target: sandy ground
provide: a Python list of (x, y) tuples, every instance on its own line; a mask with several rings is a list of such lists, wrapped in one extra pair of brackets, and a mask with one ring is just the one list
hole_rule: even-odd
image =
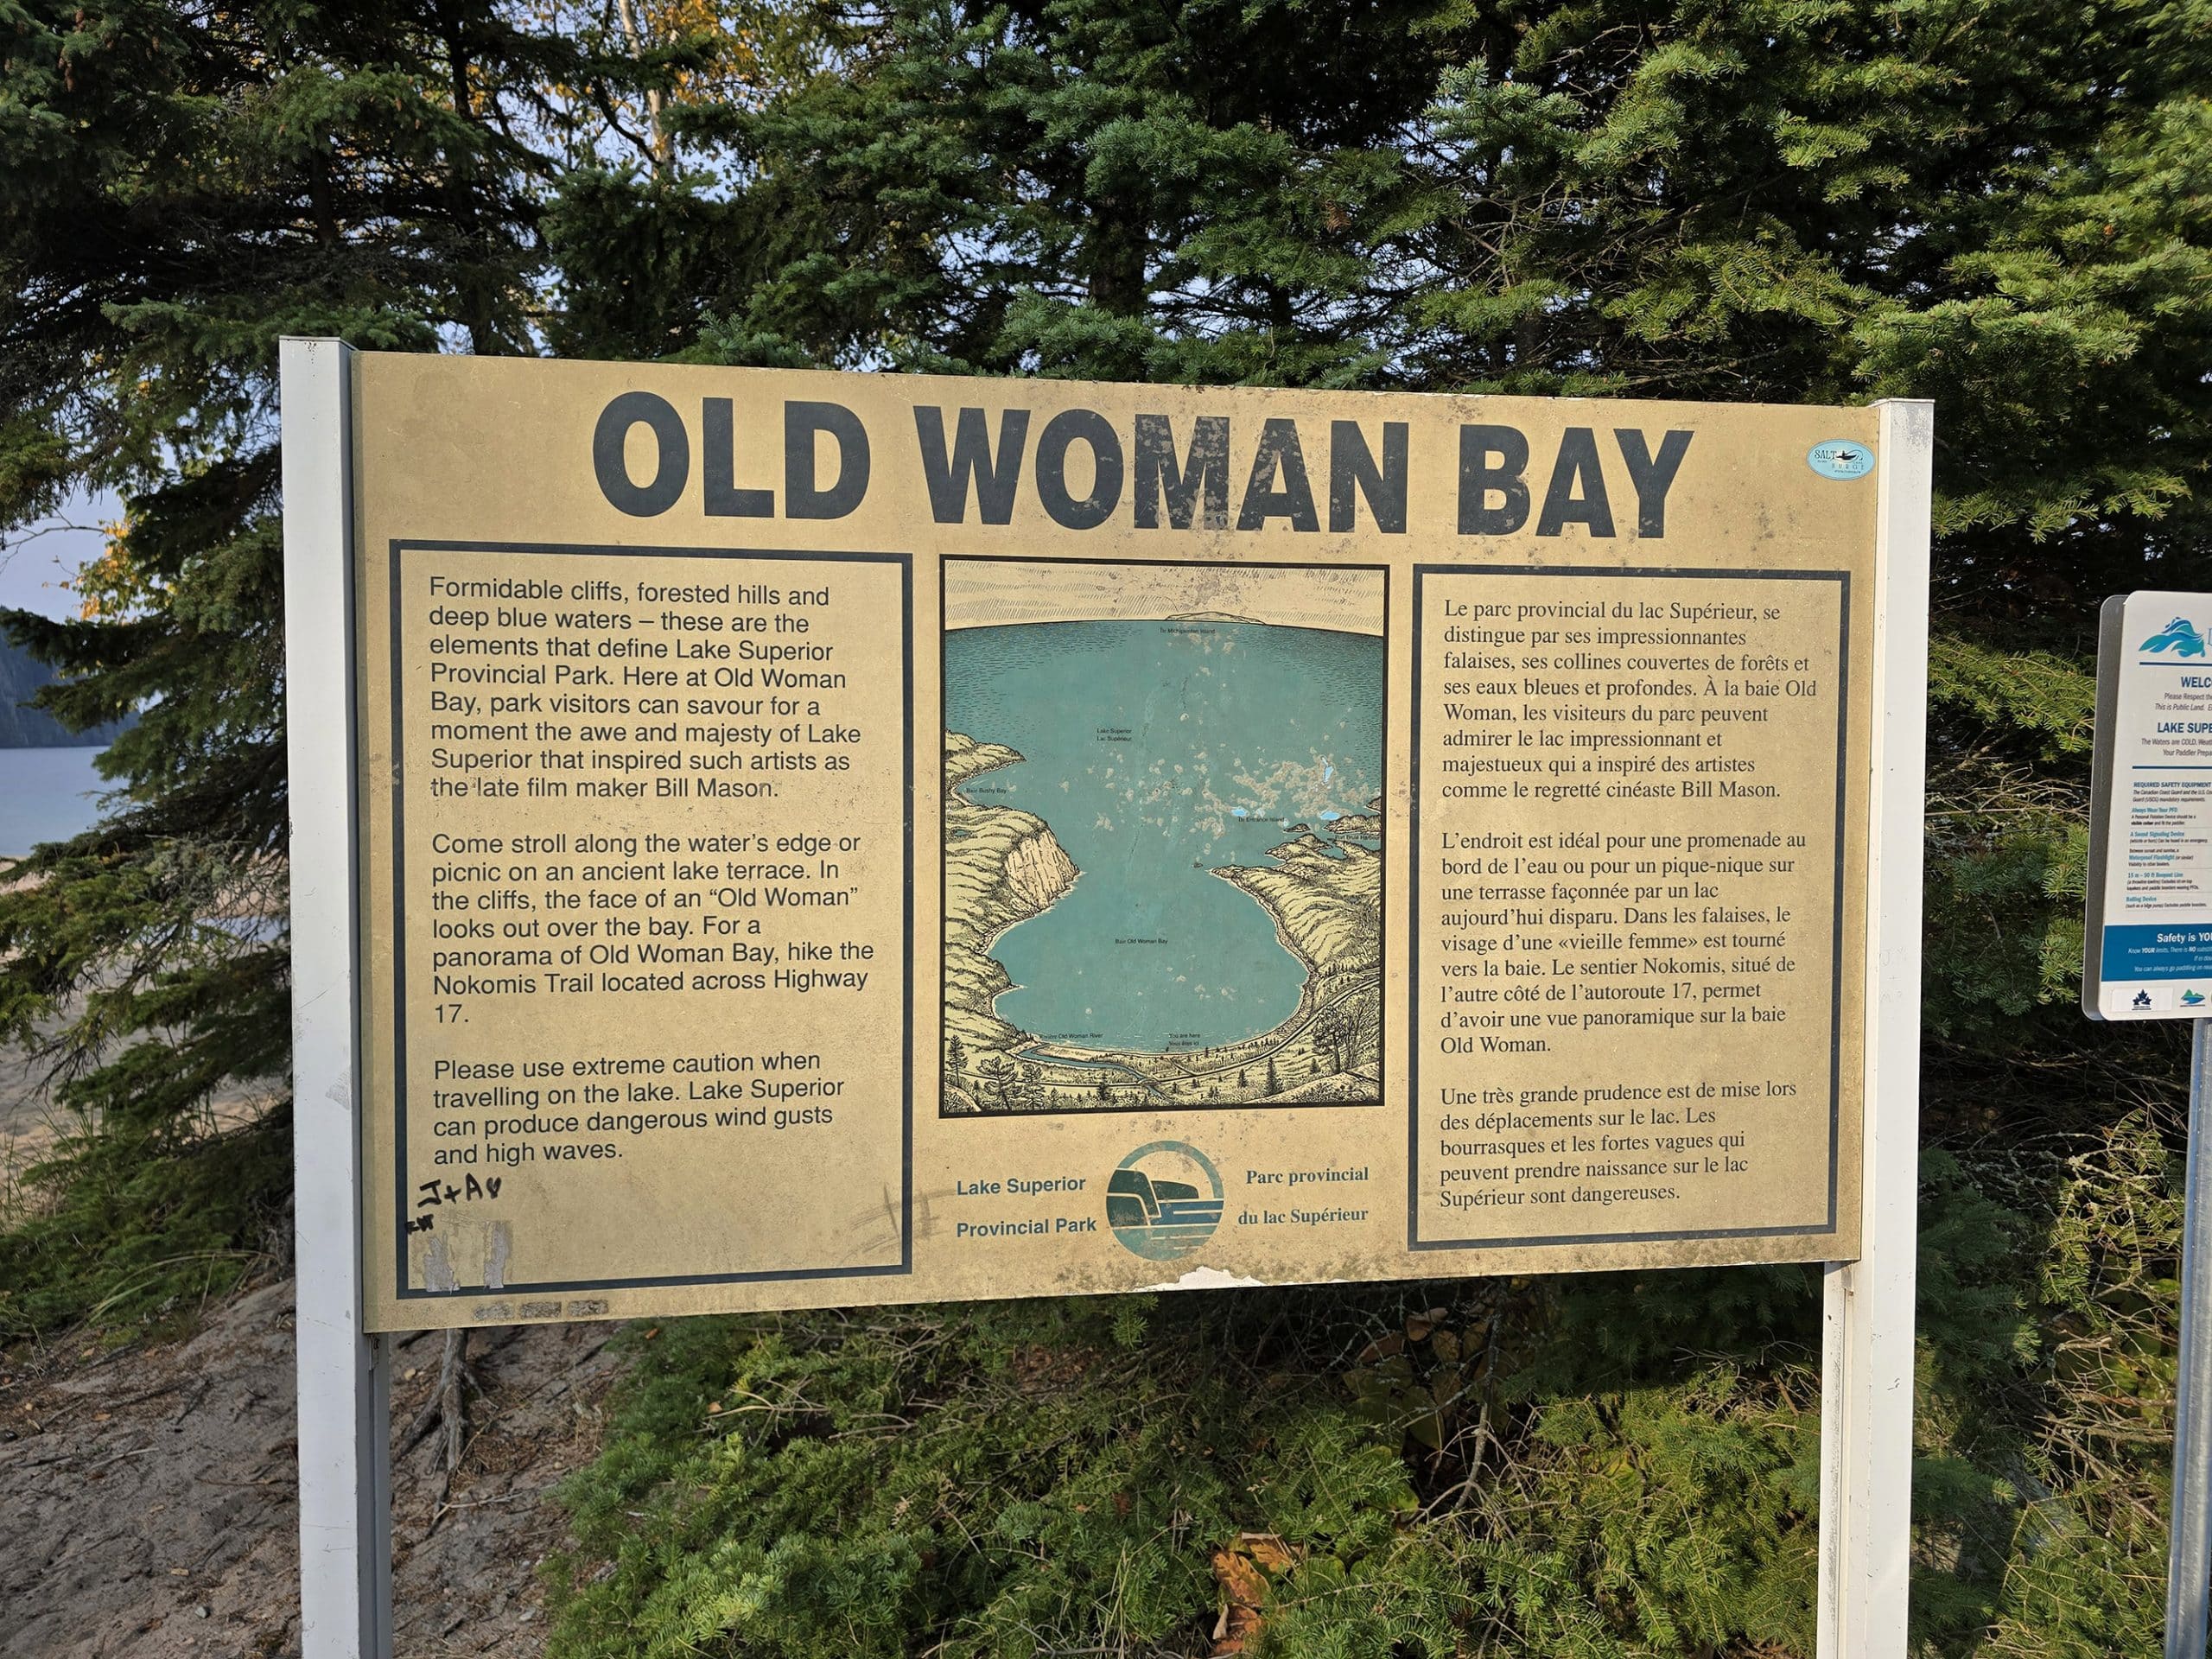
[[(70, 1117), (52, 1104), (46, 1086), (47, 1062), (34, 1058), (16, 1045), (0, 1045), (0, 1216), (13, 1196), (14, 1174), (33, 1163), (70, 1127)], [(244, 1085), (225, 1090), (212, 1100), (207, 1109), (216, 1125), (226, 1128), (250, 1120), (265, 1106), (272, 1093), (267, 1086)]]
[[(215, 1312), (189, 1341), (111, 1352), (75, 1348), (0, 1368), (0, 1654), (13, 1659), (60, 1656), (239, 1656), (266, 1659), (299, 1652), (291, 1282), (285, 1280), (251, 1291)], [(564, 1535), (550, 1488), (596, 1450), (614, 1363), (605, 1350), (616, 1325), (576, 1325), (472, 1332), (469, 1357), (484, 1393), (470, 1402), (470, 1435), (448, 1509), (432, 1525), (437, 1435), (400, 1460), (395, 1472), (396, 1649), (400, 1656), (538, 1653), (544, 1619), (537, 1565)], [(442, 1338), (435, 1333), (403, 1340), (396, 1360), (394, 1436), (403, 1433), (436, 1382)]]
[(14, 1172), (35, 1160), (55, 1137), (58, 1124), (43, 1088), (43, 1067), (31, 1060), (19, 1047), (0, 1044), (0, 1213), (4, 1213)]
[[(292, 1282), (262, 1282), (210, 1313), (190, 1339), (104, 1351), (86, 1343), (0, 1357), (0, 1659), (230, 1656), (269, 1659), (299, 1652)], [(617, 1367), (605, 1350), (618, 1325), (579, 1325), (472, 1332), (467, 1353), (480, 1393), (468, 1400), (468, 1438), (446, 1510), (433, 1520), (442, 1438), (434, 1433), (395, 1465), (394, 1546), (398, 1656), (537, 1655), (545, 1619), (537, 1565), (565, 1534), (550, 1489), (598, 1449), (603, 1399)], [(17, 1198), (10, 1177), (50, 1146), (60, 1125), (44, 1093), (42, 1069), (14, 1049), (0, 1049), (0, 1212)], [(431, 1333), (398, 1339), (392, 1414), (395, 1447), (437, 1383), (443, 1337)], [(245, 1089), (215, 1103), (219, 1119), (250, 1116), (266, 1096)]]
[[(82, 1344), (0, 1358), (0, 1656), (11, 1659), (221, 1655), (269, 1659), (299, 1652), (292, 1283), (264, 1282), (211, 1312), (190, 1339), (106, 1351)], [(535, 1567), (563, 1535), (550, 1487), (596, 1450), (612, 1362), (603, 1351), (616, 1325), (581, 1325), (472, 1332), (468, 1356), (481, 1394), (468, 1400), (469, 1438), (444, 1511), (432, 1524), (441, 1451), (436, 1434), (399, 1460), (395, 1471), (394, 1535), (398, 1655), (536, 1654), (541, 1647), (543, 1597)], [(0, 1051), (0, 1207), (11, 1201), (10, 1176), (50, 1145), (60, 1126), (42, 1088), (42, 1070), (14, 1050)], [(403, 1338), (395, 1359), (394, 1445), (437, 1384), (442, 1337)], [(216, 1103), (219, 1119), (249, 1116), (265, 1096), (244, 1089)]]

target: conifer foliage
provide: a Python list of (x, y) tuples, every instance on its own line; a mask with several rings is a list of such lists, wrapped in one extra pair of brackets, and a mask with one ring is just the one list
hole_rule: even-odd
[[(1927, 1011), (1929, 1038), (1917, 1631), (1935, 1651), (2091, 1656), (2153, 1646), (2171, 1355), (2175, 1046), (2164, 1033), (2092, 1033), (2075, 1014), (2094, 609), (2106, 593), (2212, 578), (2212, 0), (2052, 6), (2044, 0), (941, 0), (314, 7), (0, 0), (0, 524), (20, 524), (86, 484), (121, 490), (130, 522), (85, 585), (85, 620), (10, 626), (73, 677), (50, 705), (84, 723), (141, 711), (106, 762), (123, 794), (110, 823), (39, 856), (0, 905), (0, 1027), (60, 1046), (89, 1126), (0, 1246), (0, 1335), (176, 1294), (181, 1271), (251, 1246), (282, 1180), (274, 1128), (218, 1136), (198, 1116), (215, 1088), (285, 1068), (281, 644), (270, 370), (280, 333), (337, 333), (362, 346), (1185, 382), (1803, 402), (1934, 397), (1939, 437)], [(638, 1350), (638, 1382), (601, 1461), (571, 1485), (582, 1555), (563, 1582), (569, 1653), (1192, 1653), (1684, 1656), (1809, 1652), (1816, 1442), (1815, 1283), (1795, 1268), (1509, 1284), (689, 1324)]]
[(281, 563), (273, 371), (281, 334), (340, 334), (363, 347), (530, 350), (547, 161), (515, 135), (561, 112), (535, 90), (593, 73), (588, 51), (482, 4), (207, 7), (135, 2), (90, 7), (35, 1), (0, 7), (0, 523), (21, 526), (79, 492), (118, 492), (127, 523), (80, 584), (81, 620), (7, 615), (9, 632), (69, 677), (44, 703), (79, 728), (139, 713), (100, 761), (117, 792), (105, 823), (19, 866), (0, 907), (0, 1033), (44, 1046), (87, 1128), (42, 1179), (58, 1205), (0, 1240), (0, 1337), (99, 1307), (125, 1313), (219, 1278), (262, 1241), (265, 1208), (282, 1202), (289, 1148), (281, 1105), (235, 1133), (218, 1133), (205, 1109), (218, 1090), (257, 1081), (280, 1090), (289, 1064)]
[[(742, 185), (718, 208), (689, 358), (1128, 378), (1794, 402), (1934, 397), (1939, 428), (1928, 992), (1929, 1129), (1957, 1148), (1928, 1157), (1918, 1635), (1938, 1650), (2096, 1655), (2154, 1643), (2161, 1442), (2172, 1338), (2142, 1288), (2171, 1269), (2172, 1190), (2156, 1131), (2177, 1077), (2164, 1034), (2091, 1035), (2075, 1014), (2092, 617), (2107, 591), (2205, 585), (2212, 372), (2212, 10), (2201, 3), (2062, 10), (2021, 0), (1336, 6), (1081, 0), (977, 6), (893, 1), (828, 76), (729, 128)], [(1356, 1300), (1384, 1329), (1338, 1364), (1332, 1403), (1282, 1370), (1281, 1400), (1195, 1436), (1262, 1494), (1302, 1455), (1261, 1421), (1276, 1404), (1370, 1423), (1432, 1485), (1385, 1556), (1300, 1534), (1249, 1651), (1567, 1655), (1808, 1652), (1815, 1480), (1812, 1276), (1788, 1269), (1522, 1287), (1471, 1321), (1453, 1289), (1392, 1334), (1386, 1293)], [(841, 1445), (874, 1493), (906, 1492), (933, 1455), (834, 1419), (796, 1440), (765, 1414), (739, 1419), (719, 1457), (690, 1452), (675, 1422), (621, 1433), (576, 1499), (588, 1517), (620, 1495), (645, 1524), (596, 1541), (618, 1569), (572, 1606), (572, 1651), (648, 1651), (715, 1630), (736, 1650), (812, 1654), (867, 1628), (838, 1597), (869, 1550), (902, 1549), (917, 1592), (890, 1639), (971, 1651), (1205, 1651), (1204, 1598), (1133, 1628), (1119, 1587), (1159, 1585), (1158, 1529), (998, 1553), (970, 1499), (1007, 1517), (1094, 1513), (1078, 1471), (1048, 1462), (968, 1478), (892, 1509), (818, 1487), (822, 1529), (853, 1542), (776, 1548), (746, 1522), (694, 1531), (700, 1514), (749, 1514), (798, 1455)], [(713, 1353), (741, 1382), (820, 1343), (862, 1364), (832, 1319), (739, 1322)], [(961, 1433), (958, 1396), (912, 1391), (889, 1361), (857, 1390), (928, 1436)], [(643, 1360), (645, 1396), (711, 1416), (718, 1382), (677, 1380), (674, 1350)], [(1158, 1361), (1184, 1376), (1229, 1361), (1196, 1313)], [(964, 1386), (992, 1387), (988, 1336)], [(1338, 1573), (1361, 1585), (1357, 1607), (1328, 1593)]]

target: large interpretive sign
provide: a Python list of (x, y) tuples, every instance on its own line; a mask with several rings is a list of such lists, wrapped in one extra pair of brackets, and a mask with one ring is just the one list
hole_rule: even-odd
[(1873, 410), (1179, 389), (367, 355), (350, 366), (367, 1305), (377, 1328), (1143, 1287), (1849, 1257), (1859, 1254), (1880, 416)]

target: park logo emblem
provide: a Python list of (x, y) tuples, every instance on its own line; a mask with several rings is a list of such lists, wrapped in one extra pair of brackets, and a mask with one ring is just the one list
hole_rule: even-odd
[(1190, 1255), (1212, 1236), (1219, 1224), (1224, 1205), (1223, 1185), (1217, 1169), (1205, 1154), (1180, 1141), (1159, 1141), (1138, 1147), (1122, 1160), (1109, 1181), (1106, 1201), (1108, 1223), (1118, 1242), (1137, 1255), (1154, 1261), (1173, 1261)]
[(2185, 617), (2174, 617), (2164, 628), (2144, 641), (2140, 648), (2144, 652), (2162, 654), (2170, 651), (2183, 658), (2193, 658), (2205, 657), (2206, 643), (2201, 632)]

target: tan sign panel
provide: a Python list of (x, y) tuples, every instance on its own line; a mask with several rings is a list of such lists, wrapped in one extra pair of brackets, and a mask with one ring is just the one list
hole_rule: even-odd
[(1857, 1255), (1877, 421), (1869, 410), (1210, 390), (366, 355), (353, 373), (370, 1300), (377, 1328), (1188, 1286), (1850, 1257)]

